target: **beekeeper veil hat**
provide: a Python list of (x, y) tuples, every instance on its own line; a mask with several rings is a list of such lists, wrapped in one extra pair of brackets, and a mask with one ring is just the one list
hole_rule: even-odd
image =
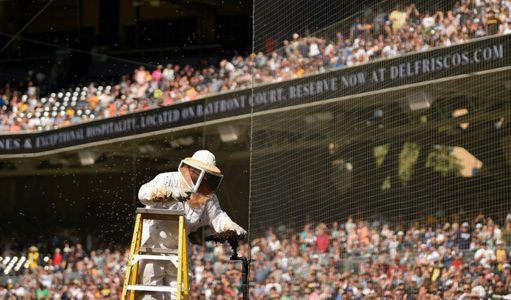
[(195, 152), (192, 157), (189, 157), (182, 160), (179, 166), (179, 170), (184, 176), (186, 172), (184, 169), (186, 167), (193, 185), (191, 188), (193, 193), (200, 193), (205, 195), (209, 195), (215, 193), (219, 186), (223, 178), (221, 171), (216, 165), (216, 159), (214, 154), (207, 150), (200, 150)]

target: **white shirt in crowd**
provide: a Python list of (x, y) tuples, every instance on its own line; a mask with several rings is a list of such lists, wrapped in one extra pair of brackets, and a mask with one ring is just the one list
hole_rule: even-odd
[(316, 43), (314, 42), (310, 44), (309, 52), (309, 56), (312, 57), (313, 57), (317, 56), (321, 54), (320, 52), (319, 45)]
[(476, 251), (476, 252), (474, 256), (475, 261), (477, 261), (485, 268), (491, 268), (491, 263), (496, 260), (496, 257), (494, 251), (490, 249), (486, 248), (481, 248)]

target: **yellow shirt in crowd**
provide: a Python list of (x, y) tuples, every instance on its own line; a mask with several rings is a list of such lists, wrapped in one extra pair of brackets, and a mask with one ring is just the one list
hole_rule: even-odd
[(407, 14), (408, 13), (397, 10), (393, 10), (389, 16), (389, 18), (392, 22), (392, 26), (394, 30), (398, 30), (402, 28), (406, 23), (407, 19)]

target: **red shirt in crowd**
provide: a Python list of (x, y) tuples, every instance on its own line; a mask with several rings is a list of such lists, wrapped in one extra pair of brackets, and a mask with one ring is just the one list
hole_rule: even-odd
[(59, 253), (55, 253), (53, 260), (53, 264), (57, 266), (61, 265), (63, 258), (63, 256)]
[(317, 251), (321, 253), (325, 253), (328, 252), (330, 240), (330, 236), (326, 233), (324, 233), (322, 234), (317, 236), (316, 243), (316, 247)]
[(460, 268), (463, 264), (463, 261), (459, 258), (457, 258), (453, 260), (452, 265), (453, 266), (456, 268)]

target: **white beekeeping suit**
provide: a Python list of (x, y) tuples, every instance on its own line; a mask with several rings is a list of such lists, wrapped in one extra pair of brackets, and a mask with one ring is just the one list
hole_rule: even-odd
[[(216, 166), (215, 156), (207, 150), (199, 150), (191, 158), (187, 158), (182, 161), (177, 172), (161, 173), (140, 188), (138, 196), (140, 201), (148, 208), (154, 208), (176, 210), (184, 210), (187, 233), (191, 233), (203, 226), (209, 225), (217, 232), (233, 230), (240, 234), (246, 234), (245, 230), (235, 223), (231, 219), (221, 208), (218, 199), (214, 193), (220, 183), (223, 176)], [(144, 220), (141, 245), (150, 248), (159, 248), (176, 249), (178, 242), (178, 224), (172, 224), (164, 220)], [(143, 261), (140, 266), (139, 283), (145, 285), (162, 285), (177, 287), (177, 269), (171, 262), (153, 261)], [(175, 293), (140, 293), (143, 300), (177, 299)], [(188, 244), (187, 263), (191, 262), (191, 248)], [(190, 274), (192, 270), (189, 264), (188, 269)]]

